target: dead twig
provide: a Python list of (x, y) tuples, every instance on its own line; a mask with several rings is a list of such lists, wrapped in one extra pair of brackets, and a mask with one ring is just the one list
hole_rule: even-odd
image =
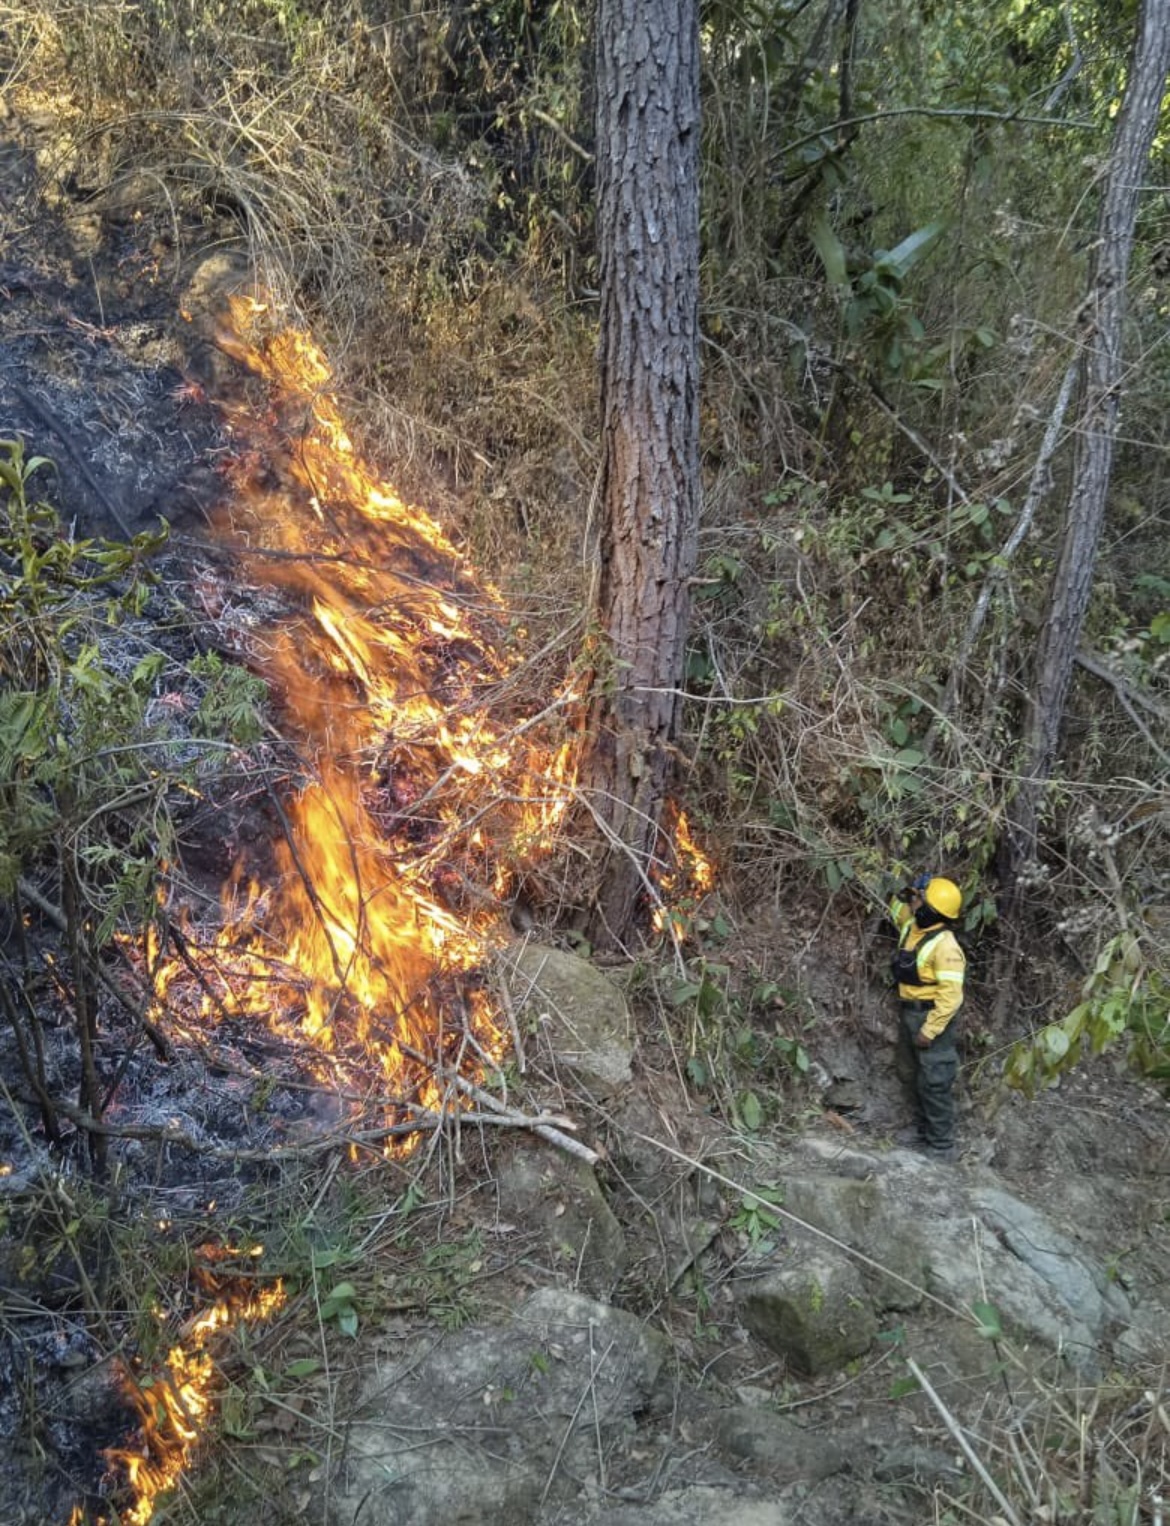
[(936, 720), (927, 736), (930, 742), (940, 720), (948, 720), (956, 705), (967, 666), (986, 619), (993, 595), (1002, 586), (1009, 562), (1027, 535), (1050, 485), (1050, 462), (1063, 437), (1063, 424), (1079, 374), (1080, 362), (1077, 356), (1067, 367), (1034, 463), (1025, 500), (1013, 529), (991, 564), (991, 570), (978, 595), (957, 653), (953, 661)]
[[(568, 1153), (593, 1165), (600, 1161), (601, 1154), (561, 1131), (575, 1126), (567, 1120), (557, 1117), (555, 1124), (546, 1122), (543, 1115), (526, 1119), (523, 1115), (511, 1112), (488, 1093), (458, 1074), (445, 1076), (454, 1086), (490, 1112), (513, 1121), (512, 1126), (530, 1128), (535, 1134)], [(426, 1056), (400, 1041), (399, 1046), (401, 1052), (430, 1069), (437, 1079), (444, 1074), (442, 1070), (428, 1061)]]
[[(127, 970), (128, 977), (135, 984), (136, 992), (142, 1003), (142, 1007), (136, 1006), (91, 954), (91, 962), (99, 981), (141, 1028), (153, 1045), (160, 1059), (169, 1062), (174, 1058), (171, 1047), (164, 1035), (146, 1016), (146, 1008), (152, 999), (133, 971)], [(64, 911), (48, 900), (23, 876), (18, 883), (21, 896), (32, 903), (60, 932), (68, 932), (68, 923)]]
[(114, 1124), (98, 1119), (74, 1104), (62, 1101), (56, 1105), (58, 1113), (89, 1134), (106, 1138), (132, 1139), (175, 1145), (207, 1158), (238, 1163), (301, 1159), (338, 1149), (369, 1148), (392, 1139), (452, 1126), (457, 1116), (459, 1123), (531, 1130), (596, 1163), (598, 1155), (559, 1132), (574, 1127), (572, 1121), (557, 1114), (543, 1114), (533, 1117), (510, 1111), (465, 1112), (452, 1109), (443, 1113), (410, 1106), (415, 1116), (376, 1128), (335, 1130), (305, 1143), (247, 1149), (209, 1145), (178, 1125)]
[(612, 1339), (594, 1365), (592, 1358), (592, 1342), (594, 1326), (590, 1320), (591, 1368), (588, 1381), (583, 1389), (575, 1407), (567, 1422), (551, 1466), (541, 1497), (540, 1504), (544, 1505), (553, 1484), (560, 1461), (586, 1399), (595, 1393), (596, 1380), (614, 1345)]

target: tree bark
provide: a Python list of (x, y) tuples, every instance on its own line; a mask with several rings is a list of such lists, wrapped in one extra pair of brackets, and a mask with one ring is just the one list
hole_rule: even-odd
[(1086, 302), (1083, 347), (1085, 366), (1072, 484), (1045, 619), (1041, 629), (1023, 727), (1021, 777), (1008, 817), (1002, 858), (1005, 881), (1014, 901), (1023, 867), (1036, 858), (1038, 829), (1044, 793), (1055, 760), (1077, 648), (1090, 598), (1097, 550), (1105, 515), (1122, 382), (1123, 336), (1127, 280), (1141, 185), (1158, 123), (1170, 65), (1170, 0), (1143, 0), (1125, 93), (1104, 178), (1093, 273)]
[(689, 610), (689, 581), (695, 567), (700, 494), (698, 438), (699, 142), (699, 48), (697, 0), (599, 0), (597, 26), (597, 215), (600, 280), (601, 533), (596, 612), (609, 649), (599, 680), (584, 777), (587, 799), (608, 850), (588, 930), (593, 942), (612, 947), (624, 943), (652, 874), (678, 730)]

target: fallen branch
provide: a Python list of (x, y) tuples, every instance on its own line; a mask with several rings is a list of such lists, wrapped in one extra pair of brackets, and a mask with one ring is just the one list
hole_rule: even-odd
[(1020, 1518), (977, 1456), (957, 1422), (947, 1409), (915, 1361), (907, 1358), (907, 1367), (933, 1405), (951, 1435), (974, 1470), (997, 1502), (1010, 1526), (1023, 1526)]
[(571, 1121), (557, 1114), (541, 1114), (533, 1117), (507, 1110), (503, 1112), (441, 1112), (411, 1107), (416, 1116), (377, 1128), (335, 1130), (303, 1144), (245, 1149), (207, 1144), (177, 1124), (117, 1124), (98, 1119), (72, 1103), (59, 1102), (56, 1110), (81, 1130), (106, 1138), (120, 1138), (174, 1145), (207, 1158), (237, 1163), (308, 1158), (334, 1149), (367, 1148), (393, 1138), (440, 1129), (455, 1122), (532, 1130), (595, 1162), (600, 1157), (558, 1131), (575, 1127)]
[(430, 1069), (435, 1076), (448, 1080), (459, 1090), (498, 1117), (512, 1120), (512, 1126), (528, 1128), (540, 1137), (568, 1153), (593, 1165), (600, 1161), (601, 1154), (561, 1131), (575, 1126), (566, 1120), (558, 1118), (555, 1127), (544, 1121), (544, 1114), (531, 1119), (507, 1109), (488, 1093), (458, 1074), (445, 1075), (441, 1068), (434, 1065), (420, 1052), (401, 1042), (398, 1046), (401, 1052)]

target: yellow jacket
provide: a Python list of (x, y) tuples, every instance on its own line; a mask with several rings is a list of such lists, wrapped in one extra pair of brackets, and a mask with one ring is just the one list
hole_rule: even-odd
[(890, 914), (899, 932), (899, 947), (912, 951), (925, 940), (931, 940), (917, 963), (923, 984), (898, 984), (898, 993), (901, 1000), (931, 1003), (931, 1008), (920, 1030), (923, 1037), (932, 1040), (944, 1031), (963, 1003), (966, 960), (962, 949), (950, 928), (924, 930), (917, 925), (910, 907), (898, 898), (890, 906)]

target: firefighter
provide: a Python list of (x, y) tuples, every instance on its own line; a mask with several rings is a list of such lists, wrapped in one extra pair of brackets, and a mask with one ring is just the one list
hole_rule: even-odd
[(954, 1020), (963, 1002), (966, 959), (953, 930), (963, 904), (959, 887), (948, 878), (922, 876), (896, 895), (889, 910), (898, 931), (898, 947), (890, 963), (898, 988), (900, 1011), (896, 1068), (912, 1100), (916, 1122), (898, 1134), (899, 1141), (923, 1148), (934, 1160), (952, 1162), (958, 1159), (954, 1091), (958, 1065)]

